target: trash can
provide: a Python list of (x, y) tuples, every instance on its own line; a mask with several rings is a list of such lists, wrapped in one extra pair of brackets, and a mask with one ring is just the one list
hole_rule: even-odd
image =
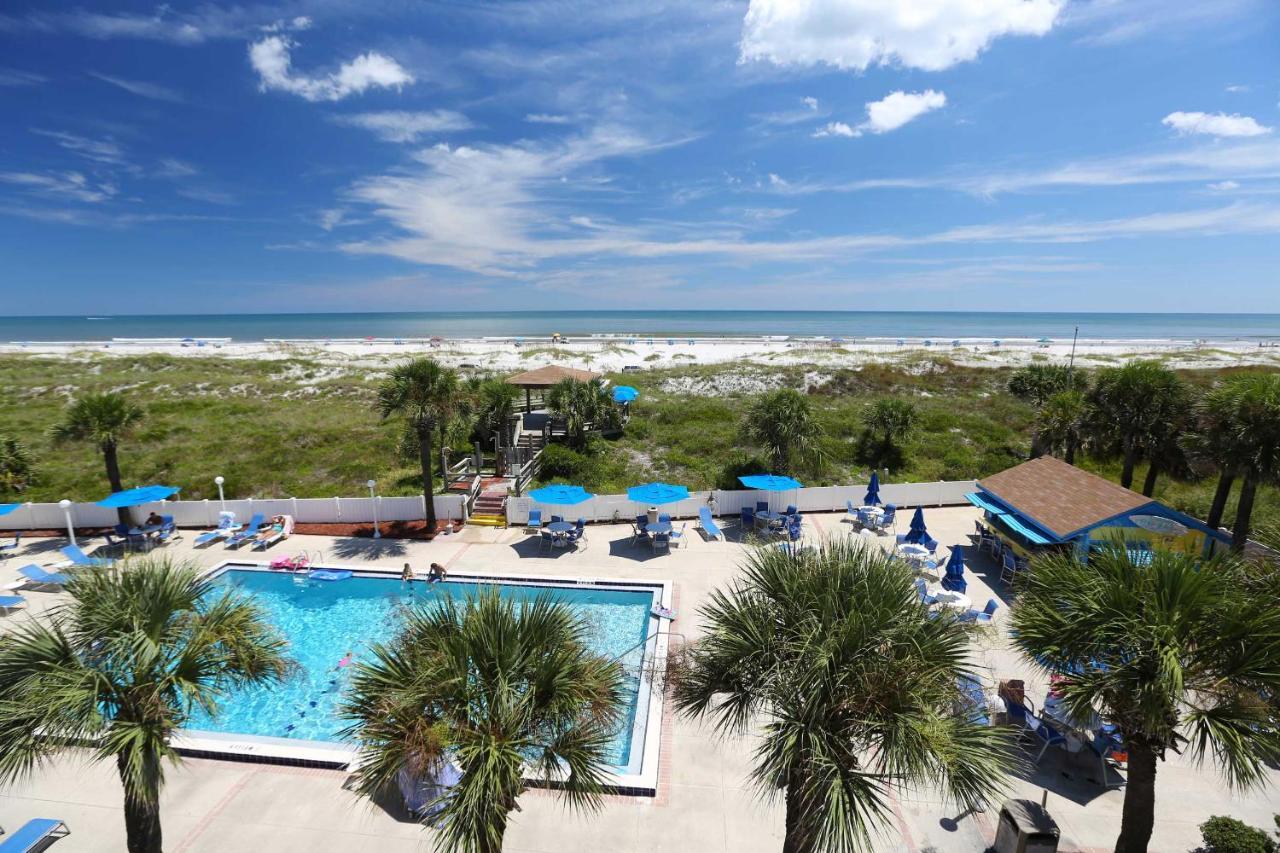
[(1042, 806), (1034, 801), (1022, 799), (1012, 799), (1004, 802), (1001, 809), (994, 848), (995, 853), (1057, 853), (1060, 832), (1056, 823)]

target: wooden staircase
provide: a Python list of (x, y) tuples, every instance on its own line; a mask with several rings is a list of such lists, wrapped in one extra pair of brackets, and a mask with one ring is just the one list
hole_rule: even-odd
[(467, 524), (472, 526), (495, 527), (505, 527), (507, 523), (505, 511), (507, 496), (507, 480), (503, 480), (483, 491), (476, 497), (472, 512), (468, 518)]

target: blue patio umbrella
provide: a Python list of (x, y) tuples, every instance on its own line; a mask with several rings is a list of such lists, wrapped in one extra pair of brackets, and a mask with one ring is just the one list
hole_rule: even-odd
[(687, 499), (689, 496), (688, 487), (657, 482), (629, 487), (627, 493), (629, 499), (636, 502), (653, 505), (659, 505)]
[(952, 591), (963, 593), (967, 587), (967, 583), (964, 578), (964, 564), (961, 546), (957, 545), (952, 548), (950, 554), (941, 583), (942, 588)]
[(0, 516), (6, 515), (12, 512), (21, 506), (20, 502), (10, 504), (0, 504)]
[(115, 508), (126, 508), (161, 501), (179, 492), (180, 488), (161, 485), (150, 485), (127, 490), (111, 494), (106, 498), (97, 502), (99, 506)]
[(922, 507), (917, 507), (910, 523), (910, 527), (909, 531), (904, 538), (905, 542), (920, 544), (929, 538), (926, 526)]
[(621, 385), (614, 388), (613, 397), (614, 401), (620, 403), (629, 403), (638, 398), (639, 394), (638, 390), (630, 386)]
[(769, 474), (771, 475), (751, 475), (741, 476), (737, 479), (744, 486), (748, 488), (774, 492), (787, 491), (804, 487), (800, 482), (790, 477)]
[(869, 483), (864, 499), (864, 506), (879, 506), (880, 502), (880, 498), (878, 492), (879, 486), (878, 473), (873, 471), (871, 475)]
[(575, 505), (589, 500), (594, 496), (579, 485), (550, 485), (529, 492), (529, 497), (535, 501), (541, 503), (555, 505)]

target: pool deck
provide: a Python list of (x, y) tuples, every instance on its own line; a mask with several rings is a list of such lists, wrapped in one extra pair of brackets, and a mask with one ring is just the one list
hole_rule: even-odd
[[(536, 789), (522, 796), (503, 849), (517, 853), (607, 850), (611, 853), (674, 851), (749, 853), (781, 850), (783, 813), (779, 802), (762, 801), (748, 786), (752, 739), (721, 741), (700, 724), (665, 713), (657, 797), (610, 796), (600, 813), (584, 817), (567, 812), (554, 795)], [(171, 853), (268, 848), (279, 851), (430, 851), (433, 835), (396, 810), (359, 799), (343, 788), (346, 772), (193, 758), (169, 769), (161, 809), (167, 848)], [(702, 629), (696, 611), (711, 590), (729, 583), (745, 549), (738, 542), (705, 542), (689, 523), (684, 547), (660, 556), (630, 545), (630, 528), (619, 525), (590, 525), (584, 549), (539, 553), (537, 542), (516, 529), (473, 528), (429, 542), (295, 536), (269, 550), (266, 558), (305, 551), (327, 563), (398, 571), (406, 560), (423, 573), (432, 561), (459, 573), (533, 577), (648, 578), (674, 581), (675, 634), (695, 639)], [(57, 843), (56, 852), (123, 850), (120, 787), (111, 764), (89, 764), (81, 754), (61, 757), (28, 781), (0, 791), (0, 825), (10, 831), (33, 816), (64, 819), (73, 834)], [(1214, 814), (1228, 814), (1268, 829), (1280, 804), (1275, 788), (1233, 796), (1215, 772), (1172, 756), (1159, 767), (1153, 851), (1188, 851), (1199, 845), (1198, 824)], [(1009, 780), (1013, 794), (1038, 800), (1048, 790), (1048, 808), (1063, 830), (1061, 851), (1110, 851), (1118, 834), (1123, 788), (1105, 788), (1082, 777), (1063, 751), (1054, 747), (1030, 775)], [(995, 617), (1000, 631), (977, 636), (973, 663), (988, 680), (1023, 677), (1038, 708), (1044, 696), (1044, 683), (1011, 649), (1003, 630), (1008, 595), (986, 555), (974, 555), (970, 536), (978, 511), (971, 508), (926, 509), (929, 532), (945, 546), (965, 545), (970, 597), (979, 608), (992, 596), (1002, 603)], [(959, 809), (927, 791), (896, 796), (894, 816), (875, 849), (886, 851), (972, 851), (984, 849), (994, 839), (995, 813), (959, 815)], [(0, 586), (18, 580), (17, 568), (31, 562), (52, 566), (64, 540), (33, 540), (0, 566)], [(163, 551), (212, 567), (237, 554), (219, 547), (194, 549), (190, 531)], [(0, 617), (0, 632), (31, 618), (64, 598), (61, 593), (27, 589), (28, 610)], [(806, 538), (849, 535), (842, 514), (806, 514)], [(99, 542), (81, 543), (90, 552)], [(888, 536), (876, 540), (891, 548)]]

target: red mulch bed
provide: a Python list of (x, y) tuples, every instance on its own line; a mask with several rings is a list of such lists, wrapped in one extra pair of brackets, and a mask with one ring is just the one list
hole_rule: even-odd
[[(430, 540), (443, 531), (457, 532), (462, 529), (462, 524), (456, 521), (444, 520), (438, 521), (434, 532), (428, 532), (426, 520), (409, 521), (381, 522), (379, 526), (384, 538), (419, 540)], [(340, 537), (360, 537), (371, 538), (373, 533), (372, 523), (295, 523), (294, 533)], [(66, 528), (56, 529), (22, 530), (22, 538), (66, 537)], [(87, 537), (100, 536), (113, 532), (108, 528), (89, 528), (77, 527), (76, 534)], [(7, 537), (10, 533), (5, 531), (0, 537)]]

